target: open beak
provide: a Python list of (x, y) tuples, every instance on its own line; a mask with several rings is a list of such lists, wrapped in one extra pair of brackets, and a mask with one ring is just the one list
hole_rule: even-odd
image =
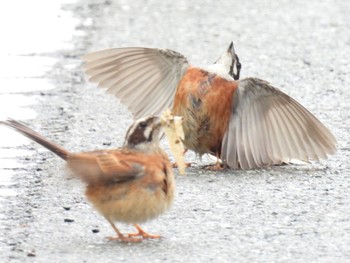
[(161, 127), (161, 123), (160, 118), (161, 117), (155, 116), (153, 118), (153, 124), (152, 122), (153, 129), (157, 129)]

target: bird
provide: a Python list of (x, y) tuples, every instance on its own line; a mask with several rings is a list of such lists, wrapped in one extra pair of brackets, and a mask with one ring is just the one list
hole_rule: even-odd
[[(161, 127), (159, 118), (154, 115), (136, 120), (128, 129), (123, 146), (118, 149), (97, 150), (79, 153), (71, 153), (28, 127), (14, 120), (9, 119), (0, 123), (11, 128), (43, 146), (67, 162), (68, 168), (74, 177), (79, 179), (86, 184), (85, 196), (97, 211), (108, 221), (116, 233), (116, 236), (107, 237), (111, 240), (118, 240), (124, 242), (140, 242), (146, 238), (161, 238), (161, 236), (147, 233), (138, 224), (155, 218), (170, 208), (174, 200), (175, 183), (171, 164), (166, 153), (159, 147), (159, 139)], [(122, 234), (113, 222), (121, 222), (134, 225), (138, 232), (129, 234)]]
[(117, 97), (131, 112), (134, 118), (149, 114), (158, 115), (167, 107), (171, 108), (174, 114), (183, 117), (184, 138), (183, 142), (186, 148), (193, 151), (198, 155), (211, 154), (218, 157), (216, 164), (212, 166), (213, 170), (219, 170), (224, 168), (239, 169), (253, 169), (288, 163), (297, 160), (308, 162), (314, 160), (326, 159), (330, 155), (336, 152), (336, 138), (315, 116), (297, 101), (267, 81), (254, 77), (240, 78), (241, 65), (232, 41), (228, 49), (212, 64), (202, 67), (192, 66), (185, 56), (173, 50), (141, 47), (133, 47), (115, 48), (89, 53), (83, 56), (83, 69), (90, 80)]

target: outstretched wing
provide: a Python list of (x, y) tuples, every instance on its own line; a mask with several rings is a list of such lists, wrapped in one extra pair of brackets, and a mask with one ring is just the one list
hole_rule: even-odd
[(106, 88), (108, 93), (112, 94), (119, 98), (123, 104), (125, 104), (136, 118), (151, 115), (157, 115), (163, 112), (167, 107), (172, 107), (175, 93), (179, 81), (186, 71), (189, 65), (185, 57), (179, 53), (169, 50), (135, 47), (119, 48), (100, 51), (88, 54), (83, 57), (85, 73), (90, 76), (89, 80), (98, 83), (100, 87)]
[(134, 180), (135, 179), (143, 177), (145, 175), (144, 166), (135, 160), (122, 158), (123, 153), (117, 150), (115, 151), (99, 151), (87, 153), (75, 154), (71, 155), (68, 161), (68, 166), (75, 176), (79, 178), (84, 182), (91, 184), (95, 183), (104, 184), (109, 184), (120, 183)]
[(237, 168), (248, 169), (289, 162), (293, 159), (306, 161), (311, 160), (317, 160), (321, 158), (327, 158), (327, 154), (333, 154), (336, 150), (336, 139), (326, 127), (313, 115), (306, 109), (296, 101), (279, 90), (271, 86), (268, 82), (254, 78), (248, 78), (240, 81), (236, 94), (234, 96), (232, 113), (228, 129), (223, 140), (221, 158), (232, 168)]

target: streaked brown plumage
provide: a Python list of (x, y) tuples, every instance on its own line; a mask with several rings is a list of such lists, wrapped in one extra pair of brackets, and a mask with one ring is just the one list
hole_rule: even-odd
[(327, 154), (333, 154), (336, 150), (336, 139), (328, 129), (313, 115), (295, 100), (265, 81), (257, 78), (246, 78), (239, 81), (240, 63), (231, 43), (229, 48), (214, 64), (204, 68), (191, 66), (183, 55), (171, 50), (135, 47), (111, 49), (92, 53), (83, 57), (85, 63), (84, 68), (91, 81), (96, 82), (120, 99), (122, 103), (126, 104), (136, 118), (148, 114), (158, 115), (167, 107), (173, 108), (173, 114), (184, 117), (185, 146), (201, 155), (207, 153), (213, 154), (221, 158), (226, 166), (236, 169), (249, 169), (290, 162), (294, 159), (305, 161), (327, 158)]
[[(109, 239), (116, 239), (127, 242), (138, 242), (145, 238), (159, 238), (160, 236), (152, 235), (143, 231), (137, 224), (154, 218), (169, 209), (173, 201), (175, 184), (170, 162), (166, 154), (159, 146), (160, 123), (158, 117), (148, 117), (137, 120), (129, 129), (125, 139), (125, 144), (121, 149), (113, 150), (102, 150), (79, 153), (71, 153), (27, 127), (13, 120), (2, 121), (0, 123), (12, 128), (45, 147), (66, 161), (68, 167), (74, 176), (86, 183), (86, 197), (93, 205), (108, 221), (118, 235)], [(139, 233), (124, 235), (113, 225), (115, 221), (134, 224)]]

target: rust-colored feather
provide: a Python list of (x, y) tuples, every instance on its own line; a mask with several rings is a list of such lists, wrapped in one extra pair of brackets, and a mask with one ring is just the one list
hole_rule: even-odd
[(215, 74), (211, 74), (201, 69), (192, 67), (188, 70), (179, 84), (175, 95), (174, 106), (174, 114), (184, 116), (185, 145), (190, 149), (202, 154), (206, 153), (219, 154), (221, 150), (221, 145), (222, 139), (226, 131), (231, 114), (231, 109), (234, 93), (237, 88), (236, 82), (227, 80)]

